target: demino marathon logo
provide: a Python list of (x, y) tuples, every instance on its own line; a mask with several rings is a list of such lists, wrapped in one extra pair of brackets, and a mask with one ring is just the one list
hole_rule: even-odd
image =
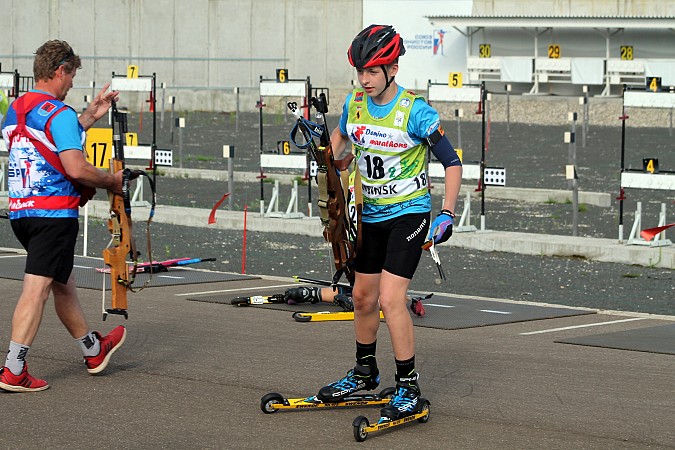
[(393, 136), (387, 133), (369, 129), (367, 126), (357, 126), (352, 133), (352, 137), (355, 142), (361, 145), (365, 145), (367, 140), (370, 145), (391, 148), (405, 148), (407, 144), (393, 141)]

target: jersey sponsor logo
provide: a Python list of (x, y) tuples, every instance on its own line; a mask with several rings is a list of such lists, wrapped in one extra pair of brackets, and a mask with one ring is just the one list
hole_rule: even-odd
[(357, 120), (357, 121), (361, 119), (362, 112), (362, 108), (361, 107), (357, 107), (355, 113), (355, 120)]
[(357, 102), (362, 102), (364, 97), (364, 93), (362, 92), (358, 92), (355, 94), (354, 101)]
[(9, 204), (10, 208), (10, 211), (15, 212), (23, 210), (53, 210), (78, 209), (80, 200), (79, 196), (33, 196), (29, 198), (10, 198)]
[(55, 110), (57, 106), (47, 100), (40, 108), (39, 107), (38, 114), (42, 116), (47, 116)]
[(365, 133), (366, 136), (372, 136), (381, 138), (392, 139), (393, 137), (392, 133), (387, 133), (380, 131), (373, 130), (366, 128)]
[(371, 139), (370, 142), (371, 145), (376, 146), (390, 148), (407, 148), (407, 144), (405, 143), (397, 142), (389, 140), (388, 141), (384, 140)]
[(410, 106), (411, 102), (409, 98), (403, 98), (400, 102), (400, 106), (403, 108), (407, 108)]
[(27, 208), (32, 208), (35, 206), (35, 202), (36, 201), (32, 200), (23, 201), (19, 199), (15, 199), (17, 200), (10, 200), (9, 205), (10, 210), (13, 211), (21, 210)]
[(352, 139), (354, 142), (362, 145), (365, 144), (365, 137), (364, 135), (368, 127), (364, 126), (357, 126), (352, 133)]
[(389, 184), (380, 186), (372, 186), (364, 184), (363, 189), (367, 196), (372, 197), (387, 196), (398, 195), (397, 188), (397, 184), (393, 183)]

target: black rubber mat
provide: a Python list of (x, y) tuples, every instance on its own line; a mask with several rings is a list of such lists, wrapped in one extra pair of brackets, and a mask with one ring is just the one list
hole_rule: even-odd
[[(411, 314), (415, 326), (443, 329), (459, 329), (544, 319), (569, 316), (591, 314), (596, 313), (593, 311), (499, 302), (494, 301), (466, 299), (439, 295), (435, 295), (431, 298), (423, 301), (426, 312), (425, 316), (421, 317)], [(295, 305), (277, 304), (256, 305), (251, 307), (297, 312), (342, 311), (338, 306), (322, 302), (317, 304), (299, 304)], [(192, 297), (187, 300), (227, 304), (237, 296), (232, 294), (222, 294), (206, 296)], [(257, 290), (255, 295), (272, 295), (280, 291)]]
[[(218, 282), (252, 279), (258, 279), (259, 277), (228, 273), (206, 271), (184, 268), (172, 268), (167, 272), (155, 273), (146, 287), (153, 287)], [(104, 266), (100, 258), (76, 256), (74, 266), (75, 279), (78, 287), (89, 289), (101, 289), (105, 280), (105, 289), (110, 289), (110, 276), (95, 270)], [(16, 255), (18, 256), (4, 257), (0, 258), (0, 278), (23, 280), (26, 255)], [(141, 287), (150, 278), (150, 274), (137, 274), (134, 286)]]
[(559, 340), (554, 342), (561, 343), (635, 351), (675, 355), (675, 324), (669, 324), (667, 325), (643, 328), (581, 337)]
[(495, 301), (471, 299), (441, 295), (435, 295), (429, 299), (423, 302), (426, 312), (424, 317), (412, 316), (413, 322), (415, 326), (443, 329), (460, 329), (553, 318), (579, 315), (594, 314), (595, 311), (573, 309)]

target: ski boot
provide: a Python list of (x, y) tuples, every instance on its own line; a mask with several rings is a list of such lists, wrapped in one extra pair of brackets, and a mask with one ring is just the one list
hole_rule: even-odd
[(291, 305), (308, 302), (315, 304), (321, 301), (321, 297), (320, 288), (316, 287), (300, 287), (296, 288), (292, 288), (285, 291), (284, 297), (287, 303)]
[(321, 388), (317, 395), (317, 399), (323, 402), (341, 402), (347, 397), (358, 391), (365, 390), (374, 390), (380, 383), (379, 372), (376, 366), (370, 368), (357, 365), (355, 368), (350, 370), (345, 377), (339, 380)]
[(381, 417), (378, 423), (382, 423), (388, 421), (394, 421), (414, 414), (419, 411), (421, 393), (417, 381), (417, 376), (409, 378), (397, 379), (396, 392), (390, 403), (380, 410)]
[(353, 312), (354, 310), (353, 301), (351, 297), (345, 294), (340, 293), (335, 295), (334, 298), (333, 303), (338, 306), (342, 308), (346, 312)]

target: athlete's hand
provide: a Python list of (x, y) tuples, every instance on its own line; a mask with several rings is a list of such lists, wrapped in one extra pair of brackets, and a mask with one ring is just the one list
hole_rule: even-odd
[(431, 224), (427, 240), (431, 240), (433, 238), (435, 244), (439, 244), (445, 242), (452, 236), (454, 220), (454, 214), (447, 210), (441, 210)]

